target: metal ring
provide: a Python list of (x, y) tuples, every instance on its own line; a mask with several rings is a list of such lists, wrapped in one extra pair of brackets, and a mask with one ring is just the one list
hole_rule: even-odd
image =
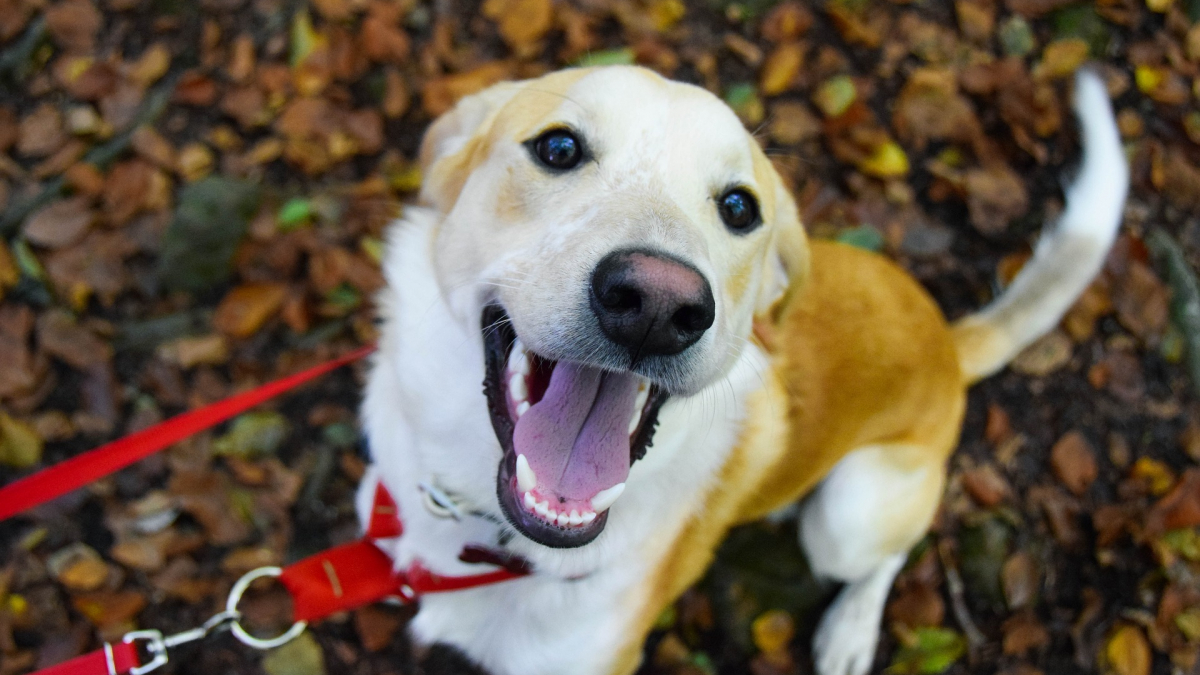
[[(235, 618), (230, 625), (231, 631), (236, 638), (245, 645), (262, 650), (272, 649), (283, 645), (291, 641), (303, 633), (307, 626), (307, 621), (297, 621), (284, 633), (272, 639), (262, 639), (251, 636)], [(266, 577), (277, 578), (282, 575), (283, 571), (280, 567), (263, 567), (251, 571), (241, 577), (233, 586), (226, 603), (226, 613), (239, 615), (237, 607), (243, 595), (253, 581)]]

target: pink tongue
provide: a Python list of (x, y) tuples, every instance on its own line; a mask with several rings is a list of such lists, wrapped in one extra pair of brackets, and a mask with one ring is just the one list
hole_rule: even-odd
[(518, 420), (514, 433), (515, 452), (524, 455), (537, 476), (538, 494), (587, 501), (598, 492), (625, 481), (630, 467), (629, 426), (637, 393), (637, 377), (629, 373), (613, 373), (572, 362), (560, 362), (555, 366), (546, 394)]

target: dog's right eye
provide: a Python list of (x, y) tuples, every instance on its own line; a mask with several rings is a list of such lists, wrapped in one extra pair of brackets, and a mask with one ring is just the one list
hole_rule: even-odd
[(580, 162), (584, 155), (582, 143), (571, 131), (564, 129), (553, 129), (543, 133), (534, 140), (532, 144), (533, 152), (540, 162), (549, 168), (559, 170), (567, 170), (575, 168)]

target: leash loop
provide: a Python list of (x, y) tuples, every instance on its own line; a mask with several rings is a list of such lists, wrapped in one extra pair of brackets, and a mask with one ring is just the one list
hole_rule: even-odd
[(237, 606), (251, 583), (260, 578), (277, 578), (283, 576), (283, 570), (279, 567), (263, 567), (251, 571), (242, 576), (233, 586), (228, 597), (224, 614), (236, 617), (230, 622), (230, 628), (235, 638), (246, 645), (259, 650), (269, 650), (283, 645), (293, 640), (303, 633), (307, 626), (308, 621), (297, 621), (286, 631), (277, 637), (269, 639), (261, 639), (252, 635), (243, 628), (237, 618), (241, 616)]

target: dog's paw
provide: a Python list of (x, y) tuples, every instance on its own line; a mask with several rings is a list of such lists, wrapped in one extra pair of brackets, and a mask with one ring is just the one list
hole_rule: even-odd
[(813, 655), (817, 675), (865, 675), (873, 664), (879, 636), (880, 612), (877, 603), (852, 587), (847, 587), (839, 595), (823, 616), (813, 639)]

